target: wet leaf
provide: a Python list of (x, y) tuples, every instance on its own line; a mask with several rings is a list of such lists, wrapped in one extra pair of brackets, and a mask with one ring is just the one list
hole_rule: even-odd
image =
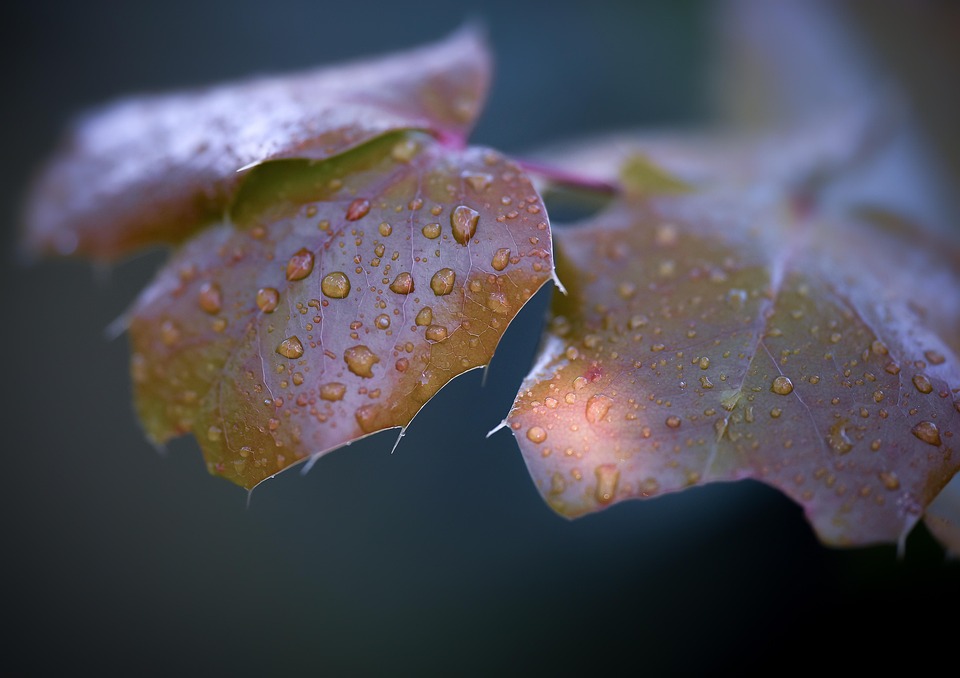
[(820, 540), (832, 545), (901, 541), (960, 466), (960, 255), (957, 248), (881, 211), (814, 210), (790, 192), (795, 186), (760, 180), (749, 190), (730, 190), (710, 181), (700, 192), (676, 196), (625, 196), (607, 211), (575, 227), (555, 229), (558, 276), (570, 294), (555, 296), (540, 354), (507, 419), (539, 491), (556, 511), (572, 518), (632, 498), (651, 497), (708, 482), (752, 478), (771, 484), (802, 505)]
[(112, 261), (148, 244), (180, 242), (201, 226), (220, 219), (244, 177), (243, 167), (281, 158), (326, 159), (390, 131), (413, 128), (430, 131), (453, 144), (460, 146), (475, 120), (487, 91), (491, 62), (478, 30), (466, 29), (437, 44), (372, 60), (278, 77), (265, 77), (191, 91), (126, 98), (94, 111), (78, 121), (38, 181), (26, 208), (26, 247), (45, 254), (77, 255)]
[(288, 466), (383, 429), (407, 426), (420, 408), (454, 376), (488, 363), (503, 332), (524, 304), (553, 274), (550, 233), (541, 201), (524, 172), (497, 153), (482, 149), (453, 150), (426, 135), (410, 132), (384, 136), (319, 164), (303, 160), (277, 161), (254, 169), (240, 192), (230, 218), (187, 241), (142, 296), (130, 313), (136, 405), (149, 437), (159, 442), (191, 432), (199, 440), (210, 471), (248, 488)]

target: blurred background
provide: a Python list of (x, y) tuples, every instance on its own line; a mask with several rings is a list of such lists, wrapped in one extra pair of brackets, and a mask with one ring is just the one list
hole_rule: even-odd
[[(209, 675), (454, 675), (602, 673), (624, 665), (630, 673), (675, 674), (758, 667), (822, 667), (826, 651), (866, 666), (900, 653), (924, 659), (948, 629), (930, 621), (942, 606), (956, 622), (960, 569), (921, 526), (911, 534), (901, 559), (892, 545), (841, 551), (820, 547), (795, 504), (753, 481), (699, 488), (645, 502), (629, 502), (572, 522), (552, 514), (536, 492), (510, 435), (484, 436), (505, 415), (532, 358), (550, 290), (543, 290), (510, 328), (482, 388), (479, 370), (460, 377), (423, 410), (391, 456), (395, 432), (380, 434), (322, 458), (306, 476), (295, 469), (257, 488), (248, 507), (245, 491), (207, 475), (194, 440), (177, 440), (161, 455), (144, 440), (131, 407), (126, 337), (108, 341), (104, 330), (131, 303), (166, 257), (156, 250), (104, 270), (71, 259), (24, 264), (16, 255), (17, 222), (25, 188), (73, 114), (114, 97), (313, 66), (406, 48), (441, 38), (469, 19), (485, 22), (496, 61), (493, 88), (473, 141), (517, 154), (573, 137), (628, 127), (649, 130), (705, 125), (733, 112), (722, 94), (738, 84), (722, 80), (721, 31), (731, 28), (730, 2), (439, 2), (167, 1), (154, 3), (13, 3), (1, 26), (8, 95), (0, 109), (6, 135), (0, 192), (2, 260), (0, 288), (8, 310), (0, 345), (6, 360), (2, 421), (6, 485), (2, 501), (5, 639), (0, 672), (7, 675), (74, 673), (79, 667), (144, 675), (204, 672)], [(939, 186), (917, 204), (952, 226), (960, 172), (960, 13), (957, 2), (886, 1), (829, 3), (850, 34), (839, 41), (855, 57), (814, 71), (814, 81), (842, 82), (864, 64), (904, 88)], [(825, 33), (788, 21), (792, 35), (815, 54), (827, 49)]]

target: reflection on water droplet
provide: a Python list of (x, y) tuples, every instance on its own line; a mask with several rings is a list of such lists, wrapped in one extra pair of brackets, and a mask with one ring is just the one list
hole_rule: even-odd
[(793, 391), (794, 385), (790, 379), (781, 375), (774, 379), (771, 386), (771, 391), (779, 395), (788, 395)]
[(454, 287), (456, 279), (456, 274), (451, 268), (443, 268), (436, 272), (432, 277), (430, 284), (431, 288), (436, 296), (442, 296), (450, 294)]
[(304, 348), (300, 340), (297, 336), (290, 336), (281, 342), (276, 349), (277, 353), (289, 359), (296, 359), (302, 356), (304, 352)]
[(916, 388), (920, 393), (927, 394), (931, 393), (933, 390), (933, 386), (927, 377), (922, 374), (915, 374), (912, 380)]
[(346, 214), (346, 219), (349, 221), (355, 221), (360, 219), (369, 213), (371, 205), (368, 200), (361, 198), (357, 198), (349, 204)]
[(607, 504), (611, 502), (615, 496), (620, 475), (620, 471), (615, 464), (603, 464), (596, 467), (595, 472), (597, 479), (597, 484), (595, 493), (595, 497), (598, 503)]
[(532, 442), (538, 444), (546, 440), (547, 436), (547, 432), (541, 426), (533, 426), (527, 430), (526, 437)]
[(346, 349), (344, 353), (344, 359), (349, 370), (356, 375), (365, 378), (371, 378), (374, 376), (372, 370), (373, 365), (380, 362), (380, 358), (365, 345), (358, 345)]
[(597, 394), (590, 397), (587, 402), (585, 408), (585, 415), (588, 422), (594, 424), (601, 421), (606, 417), (613, 402), (611, 398), (602, 394)]
[(339, 401), (345, 396), (346, 387), (344, 384), (337, 382), (324, 383), (320, 388), (320, 398), (327, 401)]
[(497, 271), (502, 271), (505, 269), (509, 262), (511, 251), (509, 248), (500, 248), (494, 254), (491, 261), (491, 266)]
[(312, 252), (305, 248), (301, 248), (289, 259), (286, 270), (286, 276), (287, 280), (292, 281), (300, 280), (306, 277), (312, 272), (314, 265), (314, 256)]
[(454, 238), (460, 245), (465, 245), (472, 239), (476, 232), (480, 214), (476, 211), (464, 205), (455, 207), (451, 214), (450, 221)]
[(349, 295), (351, 288), (351, 284), (347, 274), (337, 271), (328, 274), (322, 280), (321, 285), (321, 289), (324, 295), (330, 298), (337, 299), (341, 299), (345, 298)]
[(394, 293), (406, 295), (414, 291), (414, 280), (411, 274), (407, 272), (401, 272), (395, 277), (394, 281), (390, 284), (390, 288)]
[(198, 299), (199, 304), (202, 310), (209, 314), (216, 314), (221, 310), (222, 304), (222, 295), (220, 287), (216, 283), (210, 282), (206, 282), (201, 286)]
[(911, 432), (919, 439), (929, 444), (936, 446), (940, 446), (942, 442), (939, 430), (935, 423), (928, 421), (921, 421), (912, 428)]
[(269, 287), (259, 289), (256, 296), (256, 303), (260, 310), (266, 313), (270, 313), (275, 310), (279, 302), (279, 293), (276, 289)]
[(424, 335), (426, 339), (432, 342), (440, 342), (445, 340), (448, 336), (448, 332), (446, 327), (438, 325), (430, 325), (425, 331)]

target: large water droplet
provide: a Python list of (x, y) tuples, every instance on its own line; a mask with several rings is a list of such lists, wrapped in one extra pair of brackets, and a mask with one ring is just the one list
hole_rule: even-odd
[(939, 430), (935, 423), (928, 421), (921, 421), (910, 430), (914, 436), (926, 443), (936, 446), (940, 446), (942, 442)]
[(351, 284), (349, 278), (344, 272), (337, 271), (327, 274), (322, 280), (321, 285), (321, 289), (324, 295), (330, 298), (337, 299), (342, 299), (347, 297), (351, 290)]
[(312, 252), (305, 248), (301, 248), (289, 259), (286, 270), (286, 274), (287, 280), (292, 281), (300, 280), (306, 277), (312, 272), (314, 265), (314, 256)]
[(349, 221), (355, 221), (360, 219), (369, 213), (371, 205), (369, 201), (363, 198), (357, 198), (347, 207), (346, 218)]
[(373, 365), (380, 362), (380, 358), (365, 345), (358, 345), (346, 349), (344, 353), (344, 359), (349, 370), (358, 376), (365, 378), (371, 378), (374, 376), (372, 370)]
[(396, 276), (394, 280), (390, 285), (390, 289), (395, 293), (404, 295), (409, 294), (414, 291), (414, 280), (411, 274), (407, 272), (401, 272)]
[(451, 268), (442, 268), (433, 275), (430, 284), (431, 288), (436, 296), (442, 296), (450, 294), (454, 287), (456, 279), (456, 274)]
[(480, 214), (476, 211), (464, 205), (459, 205), (452, 211), (450, 219), (454, 239), (461, 245), (466, 245), (472, 239), (476, 232)]
[(256, 303), (260, 310), (266, 313), (270, 313), (275, 310), (279, 302), (279, 293), (276, 289), (269, 287), (259, 289), (256, 296)]
[(933, 391), (933, 387), (928, 378), (923, 374), (915, 374), (912, 379), (913, 383), (918, 391), (924, 394), (928, 394)]
[(304, 348), (300, 340), (297, 336), (290, 336), (282, 341), (278, 346), (276, 350), (277, 353), (289, 359), (296, 359), (302, 356), (304, 352)]
[(597, 484), (595, 493), (595, 497), (598, 502), (602, 504), (608, 504), (615, 498), (620, 472), (615, 464), (603, 464), (596, 467), (595, 472), (597, 479)]
[(781, 375), (774, 379), (771, 386), (771, 391), (779, 395), (787, 395), (793, 392), (794, 386), (791, 380), (787, 377)]
[(199, 305), (203, 311), (209, 314), (217, 314), (221, 310), (222, 304), (222, 294), (220, 286), (213, 282), (206, 282), (201, 286), (198, 298)]
[(425, 338), (432, 342), (440, 342), (446, 339), (448, 335), (448, 332), (446, 327), (439, 325), (430, 325), (425, 331)]
[(585, 417), (589, 423), (594, 424), (601, 421), (606, 417), (613, 402), (611, 398), (603, 394), (597, 394), (590, 397), (587, 402), (585, 408)]

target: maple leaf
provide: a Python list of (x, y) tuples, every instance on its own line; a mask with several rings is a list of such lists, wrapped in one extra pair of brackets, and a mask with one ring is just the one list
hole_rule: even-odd
[[(753, 478), (775, 486), (800, 504), (822, 542), (836, 546), (902, 541), (960, 466), (958, 453), (960, 365), (960, 249), (884, 211), (815, 206), (807, 192), (824, 167), (838, 168), (859, 152), (857, 143), (815, 143), (821, 132), (796, 144), (797, 154), (769, 154), (756, 144), (738, 159), (723, 160), (722, 143), (698, 157), (687, 148), (648, 147), (651, 155), (672, 164), (679, 176), (669, 181), (649, 158), (634, 159), (623, 171), (626, 192), (605, 211), (577, 226), (555, 229), (558, 276), (570, 294), (555, 296), (540, 353), (507, 418), (538, 490), (553, 509), (571, 518), (632, 498), (651, 497), (708, 482)], [(607, 165), (618, 163), (617, 154), (607, 154)]]

